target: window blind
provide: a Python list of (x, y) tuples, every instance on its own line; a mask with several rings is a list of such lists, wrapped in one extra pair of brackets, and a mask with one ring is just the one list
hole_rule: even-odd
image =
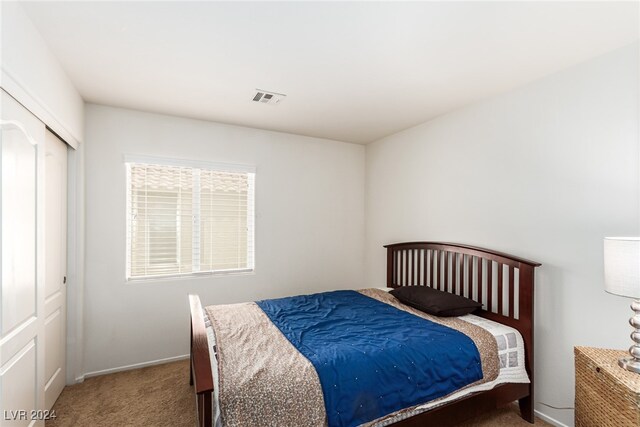
[(192, 274), (208, 272), (253, 270), (254, 265), (254, 173), (167, 165), (136, 163), (127, 163), (127, 279)]

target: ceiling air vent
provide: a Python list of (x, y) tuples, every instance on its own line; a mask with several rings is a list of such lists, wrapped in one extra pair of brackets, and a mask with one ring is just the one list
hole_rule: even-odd
[(283, 101), (286, 95), (278, 93), (270, 92), (258, 89), (257, 88), (252, 101), (271, 105), (275, 105)]

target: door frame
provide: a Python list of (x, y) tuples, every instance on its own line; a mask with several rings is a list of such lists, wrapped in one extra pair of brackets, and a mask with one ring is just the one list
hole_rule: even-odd
[(67, 343), (66, 354), (67, 360), (66, 381), (68, 385), (84, 381), (84, 340), (83, 319), (84, 315), (85, 233), (85, 207), (84, 158), (84, 145), (80, 144), (77, 148), (68, 150), (67, 175)]

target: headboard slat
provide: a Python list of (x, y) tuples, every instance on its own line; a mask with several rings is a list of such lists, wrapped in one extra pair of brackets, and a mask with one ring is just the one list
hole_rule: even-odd
[(447, 251), (445, 251), (444, 254), (444, 277), (443, 290), (448, 292), (449, 290), (449, 264), (450, 258), (449, 254), (451, 254)]
[(406, 267), (405, 267), (407, 272), (406, 279), (406, 285), (411, 287), (413, 278), (412, 273), (412, 250), (407, 250), (405, 251), (406, 261)]
[(514, 300), (515, 292), (514, 270), (514, 266), (509, 266), (509, 271), (508, 278), (509, 282), (508, 289), (508, 305), (509, 311), (508, 313), (509, 317), (514, 317), (515, 309), (515, 298)]
[(463, 292), (464, 286), (464, 254), (460, 253), (456, 255), (458, 255), (458, 259), (459, 265), (458, 264), (459, 278), (459, 282), (455, 293), (460, 296)]
[(482, 305), (483, 299), (483, 280), (484, 264), (484, 260), (480, 258), (478, 259), (477, 280), (477, 301), (481, 303)]
[(472, 257), (471, 255), (467, 257), (467, 285), (465, 286), (464, 291), (461, 295), (468, 298), (469, 296), (473, 291), (473, 255)]
[(458, 265), (459, 255), (453, 252), (450, 254), (451, 264), (451, 272), (452, 276), (451, 281), (451, 293), (456, 293), (456, 285), (459, 280), (459, 270)]
[(504, 265), (502, 263), (498, 263), (498, 267), (497, 298), (497, 313), (503, 316), (503, 301), (504, 297), (503, 282), (504, 277), (503, 276)]
[(414, 264), (414, 270), (415, 274), (413, 284), (415, 286), (420, 286), (421, 284), (421, 252), (418, 248), (416, 251), (415, 249), (413, 254)]
[(492, 293), (493, 285), (493, 270), (494, 264), (492, 260), (487, 260), (488, 267), (487, 276), (487, 303), (485, 309), (488, 311), (492, 311), (493, 303), (493, 291)]
[(423, 250), (423, 280), (422, 284), (423, 286), (427, 286), (428, 282), (428, 276), (427, 272), (428, 264), (428, 250), (424, 249), (426, 250)]

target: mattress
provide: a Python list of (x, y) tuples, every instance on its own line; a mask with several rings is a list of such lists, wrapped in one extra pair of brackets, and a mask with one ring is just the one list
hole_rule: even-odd
[[(458, 318), (484, 329), (494, 336), (498, 345), (499, 371), (497, 376), (494, 380), (462, 389), (437, 400), (416, 407), (409, 412), (405, 412), (368, 425), (380, 427), (394, 423), (477, 392), (489, 390), (501, 384), (508, 383), (530, 383), (524, 365), (524, 344), (522, 336), (516, 329), (484, 318), (469, 314)], [(209, 345), (214, 387), (214, 393), (212, 401), (213, 426), (223, 427), (220, 415), (219, 397), (218, 393), (219, 387), (218, 371), (216, 352), (216, 343), (213, 329), (205, 312), (205, 318), (206, 328)]]

